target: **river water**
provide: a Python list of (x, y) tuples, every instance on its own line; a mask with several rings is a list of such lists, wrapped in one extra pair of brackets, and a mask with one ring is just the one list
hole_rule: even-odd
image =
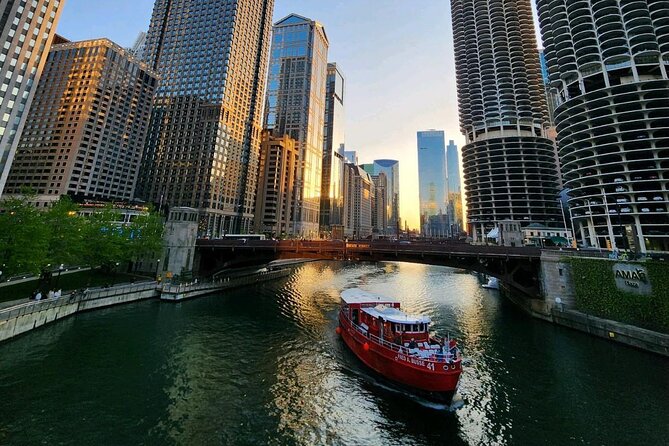
[[(148, 301), (77, 315), (0, 345), (0, 445), (340, 445), (582, 445), (666, 445), (669, 434), (669, 360), (527, 317), (495, 291), (481, 289), (478, 277), (446, 268), (412, 264), (354, 264), (317, 262), (300, 266), (290, 278), (228, 293), (172, 304)], [(460, 384), (461, 408), (454, 410), (435, 408), (378, 384), (335, 334), (340, 290), (354, 286), (397, 298), (408, 311), (430, 315), (439, 334), (450, 333), (458, 338), (468, 360)]]

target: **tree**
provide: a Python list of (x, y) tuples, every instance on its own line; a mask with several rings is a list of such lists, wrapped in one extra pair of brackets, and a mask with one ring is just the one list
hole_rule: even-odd
[(65, 264), (68, 265), (75, 265), (85, 263), (86, 244), (84, 240), (84, 236), (86, 227), (86, 219), (76, 214), (80, 206), (72, 202), (71, 198), (67, 196), (61, 196), (60, 200), (53, 205), (44, 215), (44, 220), (50, 231), (48, 254), (49, 263), (53, 265)]
[(26, 194), (20, 197), (4, 199), (0, 204), (1, 211), (0, 216), (0, 263), (5, 265), (4, 271), (6, 275), (25, 273), (38, 273), (49, 264), (48, 255), (50, 232), (49, 227), (44, 224), (44, 215), (34, 206), (30, 202), (31, 195)]
[(130, 225), (128, 229), (129, 244), (131, 247), (130, 258), (127, 260), (134, 260), (158, 253), (162, 250), (163, 240), (164, 225), (159, 214), (152, 210), (148, 214), (138, 216)]
[(88, 219), (83, 231), (84, 235), (85, 256), (84, 257), (87, 264), (96, 266), (99, 265), (108, 270), (114, 265), (130, 258), (130, 248), (127, 235), (127, 229), (119, 223), (119, 218), (120, 212), (114, 209), (110, 205), (100, 211), (92, 213)]

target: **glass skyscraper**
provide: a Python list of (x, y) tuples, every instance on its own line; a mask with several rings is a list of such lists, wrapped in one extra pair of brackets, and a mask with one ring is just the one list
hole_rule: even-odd
[(0, 4), (0, 41), (3, 45), (0, 54), (0, 193), (1, 196), (30, 106), (55, 33), (57, 23), (64, 4), (64, 0), (36, 0), (29, 2), (25, 0), (2, 0)]
[(262, 110), (274, 0), (156, 0), (146, 42), (145, 59), (162, 77), (157, 91), (142, 168), (139, 196), (159, 205), (194, 207), (200, 209), (200, 233), (215, 236), (228, 232), (249, 232), (253, 224), (262, 123)]
[(448, 188), (447, 177), (445, 137), (443, 131), (431, 130), (417, 132), (418, 175), (419, 185), (421, 231), (431, 216), (447, 213)]
[(325, 110), (324, 143), (323, 149), (321, 195), (320, 212), (320, 226), (321, 232), (330, 232), (332, 225), (343, 225), (344, 199), (344, 155), (345, 133), (344, 111), (345, 79), (339, 66), (334, 63), (329, 63), (327, 73), (327, 84)]
[(328, 40), (322, 24), (296, 14), (292, 14), (274, 24), (269, 71), (266, 106), (265, 125), (276, 138), (287, 134), (296, 141), (299, 154), (299, 165), (297, 175), (293, 217), (294, 221), (293, 234), (316, 238), (319, 232), (319, 224), (325, 107), (326, 93)]

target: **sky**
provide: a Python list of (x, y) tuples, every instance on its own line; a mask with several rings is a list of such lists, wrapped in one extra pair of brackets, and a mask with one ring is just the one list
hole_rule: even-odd
[[(406, 0), (275, 0), (275, 21), (291, 13), (296, 13), (321, 22), (324, 26), (330, 42), (328, 61), (338, 63), (346, 76), (347, 88), (345, 95), (347, 150), (357, 150), (360, 163), (386, 158), (400, 160), (400, 214), (413, 229), (419, 227), (418, 186), (416, 131), (431, 129), (445, 130), (447, 143), (452, 138), (460, 148), (465, 142), (459, 131), (455, 74), (449, 0), (422, 0), (418, 2)], [(58, 33), (71, 40), (79, 40), (106, 37), (125, 47), (131, 46), (139, 32), (147, 31), (154, 0), (66, 0), (58, 27)]]

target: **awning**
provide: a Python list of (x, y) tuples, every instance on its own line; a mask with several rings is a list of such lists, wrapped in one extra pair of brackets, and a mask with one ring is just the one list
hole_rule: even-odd
[(495, 227), (487, 234), (486, 238), (491, 238), (495, 239), (499, 238), (499, 229), (496, 227)]
[(551, 242), (552, 242), (556, 245), (566, 245), (569, 243), (567, 238), (562, 237), (558, 236), (555, 236), (550, 238)]

